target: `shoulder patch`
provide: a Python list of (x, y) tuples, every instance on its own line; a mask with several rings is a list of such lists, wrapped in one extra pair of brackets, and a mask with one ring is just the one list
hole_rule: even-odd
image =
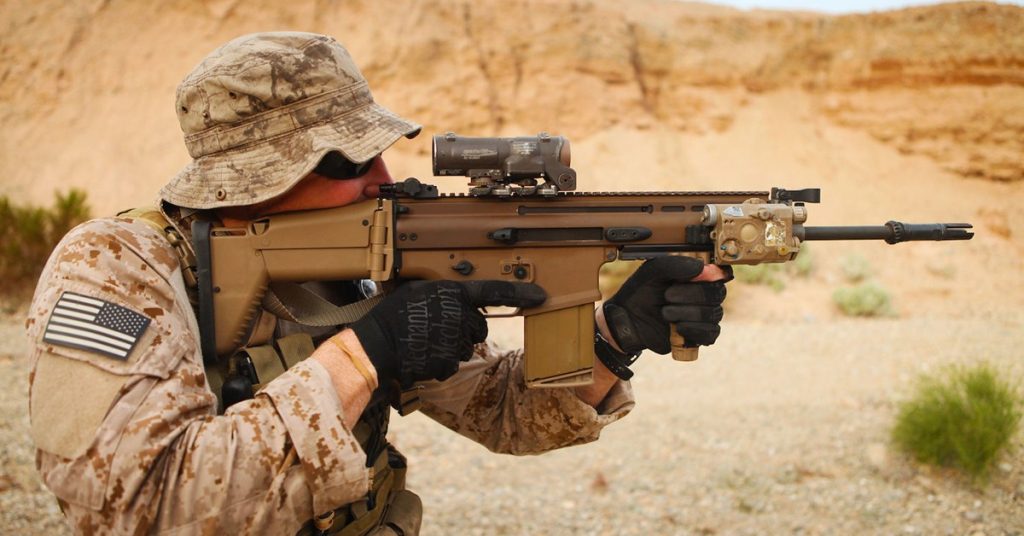
[(44, 332), (43, 341), (51, 344), (79, 349), (99, 354), (122, 361), (126, 360), (149, 325), (151, 320), (146, 316), (129, 309), (110, 302), (71, 292), (64, 292), (56, 303), (50, 315)]

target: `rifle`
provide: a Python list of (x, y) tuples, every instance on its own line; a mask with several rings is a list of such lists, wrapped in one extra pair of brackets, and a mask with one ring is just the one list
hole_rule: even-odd
[[(200, 221), (192, 228), (198, 263), (200, 326), (204, 360), (211, 361), (236, 353), (274, 283), (365, 279), (389, 285), (399, 278), (438, 280), (493, 279), (537, 283), (549, 294), (542, 306), (512, 312), (525, 318), (525, 376), (528, 387), (576, 386), (591, 383), (594, 358), (594, 303), (600, 300), (598, 275), (601, 265), (619, 259), (647, 259), (664, 255), (688, 255), (722, 265), (788, 262), (796, 258), (805, 240), (883, 240), (890, 244), (922, 240), (967, 240), (973, 237), (970, 224), (908, 224), (892, 221), (880, 226), (806, 227), (807, 204), (820, 202), (820, 189), (704, 192), (576, 192), (576, 173), (570, 166), (569, 140), (543, 133), (535, 137), (469, 138), (450, 133), (433, 138), (433, 175), (469, 177), (469, 194), (439, 194), (437, 187), (412, 178), (382, 187), (379, 198), (337, 208), (278, 214), (252, 220), (245, 228), (214, 228)], [(672, 330), (674, 359), (695, 360), (698, 353)]]

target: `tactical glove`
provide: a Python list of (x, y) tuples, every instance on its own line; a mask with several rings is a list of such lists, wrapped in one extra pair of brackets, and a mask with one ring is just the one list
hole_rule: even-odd
[(703, 271), (704, 263), (694, 258), (675, 256), (653, 258), (646, 262), (623, 284), (618, 292), (604, 304), (604, 315), (615, 342), (628, 354), (636, 354), (647, 348), (659, 354), (670, 353), (670, 325), (674, 324), (676, 331), (685, 338), (686, 346), (712, 345), (720, 333), (719, 323), (723, 315), (721, 304), (726, 295), (725, 283), (732, 278), (731, 267), (722, 267), (727, 279), (713, 282), (691, 282)]
[(533, 307), (541, 304), (547, 297), (542, 288), (533, 284), (498, 281), (417, 281), (404, 284), (387, 296), (364, 317), (351, 325), (382, 381), (397, 380), (404, 390), (417, 381), (446, 379), (457, 371), (460, 362), (466, 361), (472, 356), (473, 346), (486, 340), (488, 329), (486, 320), (477, 308), (487, 306)]

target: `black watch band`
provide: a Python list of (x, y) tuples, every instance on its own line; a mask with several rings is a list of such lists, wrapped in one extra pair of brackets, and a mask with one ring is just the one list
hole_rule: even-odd
[(605, 367), (617, 377), (623, 380), (629, 380), (633, 376), (634, 372), (629, 368), (636, 360), (640, 354), (639, 352), (632, 355), (623, 353), (618, 351), (603, 337), (598, 329), (595, 329), (595, 333), (594, 344), (595, 354)]

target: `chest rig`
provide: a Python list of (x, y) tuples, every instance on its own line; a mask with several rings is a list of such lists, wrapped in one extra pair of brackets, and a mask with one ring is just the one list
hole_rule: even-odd
[[(295, 284), (283, 285), (268, 293), (263, 309), (252, 322), (245, 345), (229, 358), (203, 362), (208, 381), (218, 400), (218, 414), (222, 414), (229, 406), (254, 397), (255, 392), (291, 367), (310, 356), (318, 345), (337, 332), (337, 325), (354, 321), (377, 303), (380, 299), (360, 299), (358, 288), (351, 281), (318, 285), (313, 291)], [(386, 524), (401, 528), (404, 534), (418, 534), (422, 506), (418, 497), (405, 489), (406, 459), (386, 440), (391, 406), (395, 405), (403, 416), (419, 408), (418, 399), (413, 391), (401, 393), (391, 386), (382, 385), (372, 395), (370, 401), (353, 429), (353, 433), (367, 455), (366, 467), (370, 468), (373, 478), (370, 492), (364, 499), (323, 514), (305, 524), (298, 534), (355, 536), (374, 533)], [(166, 203), (159, 207), (137, 208), (122, 212), (117, 216), (142, 221), (165, 237), (177, 255), (191, 307), (198, 318), (200, 306), (196, 256), (191, 241), (191, 222), (210, 218), (201, 211), (189, 211)], [(359, 300), (355, 306), (333, 307), (323, 293), (333, 300)]]

